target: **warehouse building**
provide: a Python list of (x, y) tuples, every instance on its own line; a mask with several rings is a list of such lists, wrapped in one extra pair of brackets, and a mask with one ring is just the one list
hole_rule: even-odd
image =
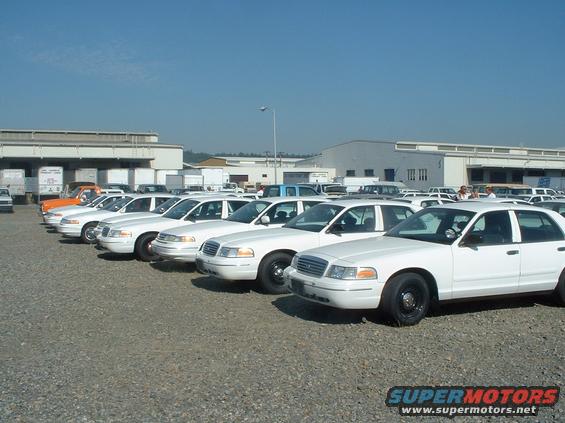
[(432, 186), (446, 186), (455, 187), (485, 183), (523, 183), (525, 177), (565, 177), (565, 150), (521, 147), (436, 143), (353, 140), (324, 149), (319, 155), (298, 162), (296, 166), (321, 167), (335, 167), (338, 176), (377, 177), (384, 181), (392, 181), (403, 182), (411, 188), (422, 189)]
[(154, 133), (74, 131), (0, 129), (0, 169), (24, 169), (27, 176), (33, 176), (38, 167), (47, 166), (61, 166), (66, 170), (70, 170), (82, 168), (95, 168), (100, 169), (125, 168), (182, 169), (183, 148), (179, 145), (162, 144), (158, 142), (158, 134)]

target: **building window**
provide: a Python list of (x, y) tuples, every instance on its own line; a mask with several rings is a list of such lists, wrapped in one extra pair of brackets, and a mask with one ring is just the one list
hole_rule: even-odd
[(262, 174), (262, 178), (267, 178), (267, 174)]
[(471, 169), (471, 181), (483, 182), (484, 178), (484, 173), (483, 169)]
[(374, 175), (374, 169), (365, 169), (364, 171), (364, 175), (367, 177), (373, 177)]
[(346, 176), (352, 177), (356, 176), (356, 174), (355, 170), (346, 170)]
[(518, 183), (522, 184), (523, 180), (524, 173), (523, 170), (515, 170), (513, 171), (512, 172), (512, 176), (511, 176), (513, 184), (514, 183)]
[(411, 181), (415, 181), (416, 179), (416, 169), (407, 169), (407, 180)]
[(421, 181), (427, 181), (428, 179), (428, 174), (427, 169), (418, 169), (418, 180)]
[(384, 169), (385, 182), (386, 181), (394, 181), (395, 179), (395, 169), (390, 169)]

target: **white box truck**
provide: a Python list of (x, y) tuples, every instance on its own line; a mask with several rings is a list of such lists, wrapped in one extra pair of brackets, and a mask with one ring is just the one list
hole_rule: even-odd
[(129, 169), (129, 179), (128, 183), (135, 192), (141, 184), (155, 184), (155, 170), (150, 168), (137, 168), (133, 169)]
[(334, 181), (346, 187), (348, 193), (357, 193), (363, 186), (376, 184), (380, 181), (378, 177), (341, 177), (337, 176)]
[(26, 191), (25, 188), (25, 169), (2, 169), (0, 172), (0, 185), (8, 187), (11, 195), (14, 196), (24, 196)]
[(203, 178), (203, 185), (205, 190), (208, 190), (209, 187), (211, 191), (219, 191), (222, 189), (224, 181), (223, 174), (223, 169), (201, 169), (201, 173)]
[(109, 184), (120, 184), (129, 185), (129, 170), (124, 168), (115, 168), (113, 169), (106, 169), (98, 171), (98, 182), (100, 185)]
[(37, 190), (34, 192), (39, 195), (56, 195), (60, 194), (63, 190), (63, 167), (55, 166), (43, 166), (38, 169), (37, 174)]
[(155, 175), (155, 182), (156, 184), (165, 185), (167, 184), (167, 176), (172, 175), (178, 175), (178, 170), (156, 170)]

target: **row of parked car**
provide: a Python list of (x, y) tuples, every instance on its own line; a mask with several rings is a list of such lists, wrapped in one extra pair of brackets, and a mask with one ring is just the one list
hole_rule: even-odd
[(225, 195), (175, 195), (168, 193), (135, 194), (107, 193), (77, 205), (55, 208), (42, 212), (44, 222), (66, 237), (74, 237), (114, 254), (135, 254), (140, 261), (168, 260), (194, 264), (199, 272), (221, 279), (257, 281), (266, 293), (278, 294), (288, 292), (306, 300), (334, 307), (357, 309), (380, 309), (399, 325), (416, 324), (424, 317), (432, 303), (498, 295), (511, 295), (536, 292), (551, 293), (561, 304), (565, 304), (565, 201), (556, 201), (537, 207), (506, 199), (486, 199), (422, 206), (411, 202), (365, 198), (332, 200), (323, 196), (268, 197), (256, 199)]

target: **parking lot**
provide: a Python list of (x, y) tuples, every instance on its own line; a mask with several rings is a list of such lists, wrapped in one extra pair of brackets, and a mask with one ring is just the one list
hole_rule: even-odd
[[(397, 410), (384, 405), (388, 388), (398, 385), (492, 385), (563, 386), (565, 378), (565, 311), (544, 297), (484, 301), (443, 306), (414, 327), (393, 328), (372, 311), (343, 311), (310, 303), (289, 295), (265, 296), (249, 282), (231, 283), (200, 275), (189, 266), (163, 262), (149, 264), (104, 253), (91, 246), (65, 239), (43, 227), (33, 206), (15, 206), (15, 214), (0, 214), (0, 279), (0, 421), (98, 421), (103, 420), (160, 421), (269, 422), (418, 421), (418, 417), (400, 417)], [(554, 409), (541, 409), (538, 416), (518, 421), (561, 421), (565, 409), (563, 398)]]

